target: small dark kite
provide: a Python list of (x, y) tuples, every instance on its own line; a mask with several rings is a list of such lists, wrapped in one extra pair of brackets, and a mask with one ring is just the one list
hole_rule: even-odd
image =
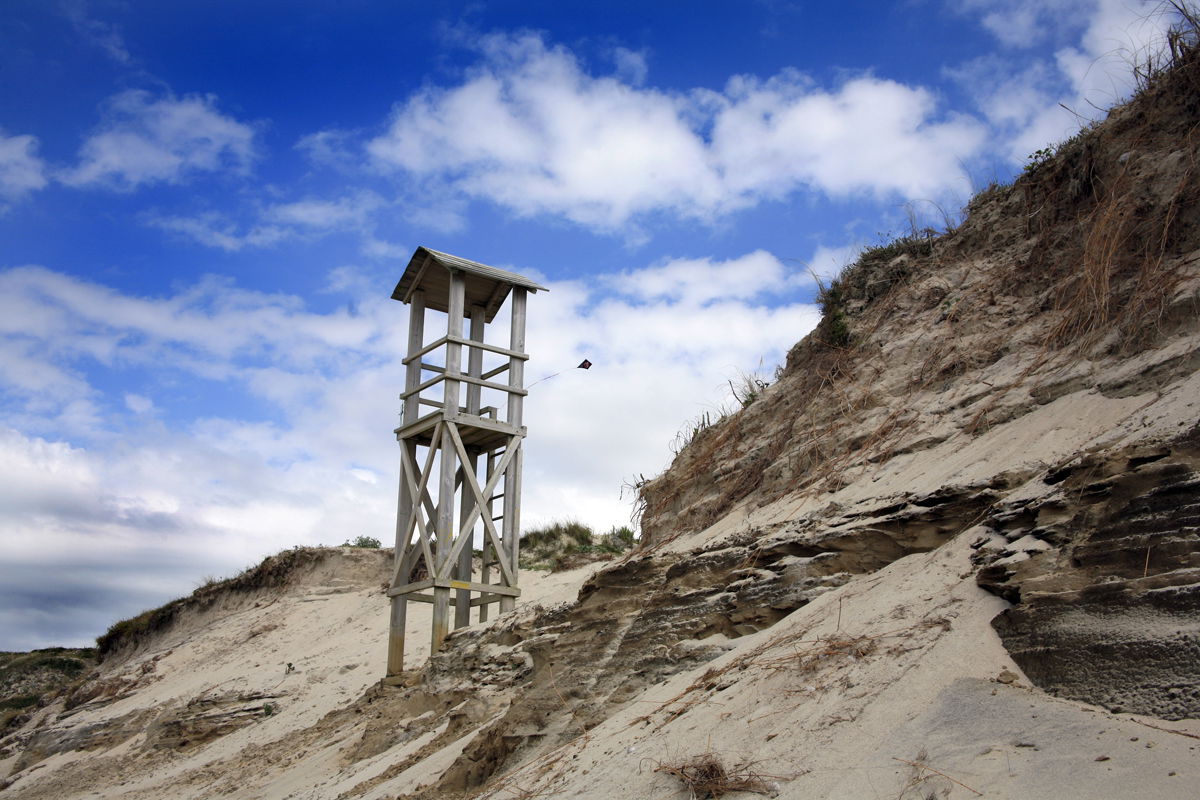
[(591, 362), (585, 358), (576, 368), (583, 369), (588, 369), (592, 366), (592, 362)]

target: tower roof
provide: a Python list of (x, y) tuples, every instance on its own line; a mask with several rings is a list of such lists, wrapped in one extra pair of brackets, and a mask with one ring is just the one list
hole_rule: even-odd
[(424, 247), (418, 247), (390, 297), (405, 303), (410, 302), (413, 292), (420, 289), (425, 291), (427, 308), (448, 313), (450, 275), (455, 272), (462, 274), (465, 280), (465, 306), (467, 310), (476, 305), (484, 306), (486, 323), (492, 321), (513, 286), (518, 286), (533, 292), (549, 290), (522, 275)]

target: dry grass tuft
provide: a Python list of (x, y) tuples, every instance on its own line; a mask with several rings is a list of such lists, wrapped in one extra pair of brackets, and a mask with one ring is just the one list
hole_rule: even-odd
[[(977, 796), (983, 796), (983, 793), (939, 770), (926, 763), (929, 756), (923, 748), (915, 761), (894, 757), (893, 760), (909, 765), (912, 769), (912, 773), (908, 782), (901, 793), (901, 798), (911, 790), (916, 789), (920, 790), (924, 785), (936, 776), (959, 786), (971, 792)], [(936, 789), (928, 791), (920, 791), (923, 797), (937, 797)], [(941, 796), (948, 796), (948, 792)]]
[(707, 798), (720, 798), (731, 792), (749, 792), (759, 794), (770, 794), (776, 789), (764, 780), (765, 776), (754, 771), (754, 762), (737, 764), (727, 767), (716, 753), (706, 752), (683, 762), (672, 764), (659, 763), (653, 771), (670, 775), (679, 780), (688, 791), (691, 800), (703, 800)]
[(811, 646), (784, 656), (759, 661), (758, 666), (769, 669), (805, 672), (816, 670), (832, 659), (846, 658), (852, 660), (860, 660), (874, 653), (877, 647), (877, 637), (861, 636), (846, 638), (838, 636), (827, 636), (817, 640)]

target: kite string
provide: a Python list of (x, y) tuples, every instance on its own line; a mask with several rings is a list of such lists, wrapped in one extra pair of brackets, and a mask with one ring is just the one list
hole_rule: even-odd
[[(538, 384), (539, 383), (545, 381), (562, 374), (566, 369), (558, 372), (545, 376), (530, 384), (527, 389)], [(586, 370), (591, 368), (592, 364), (586, 357), (575, 369), (582, 369)]]
[(532, 383), (526, 388), (531, 388), (541, 382), (548, 380), (561, 374), (561, 371), (543, 377)]

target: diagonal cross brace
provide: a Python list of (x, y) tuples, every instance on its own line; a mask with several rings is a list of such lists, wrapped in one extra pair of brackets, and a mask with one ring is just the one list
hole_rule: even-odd
[[(502, 546), (500, 537), (489, 514), (481, 513), (487, 507), (485, 498), (491, 496), (515, 454), (520, 451), (521, 435), (514, 435), (510, 441), (500, 462), (482, 490), (476, 476), (470, 470), (462, 470), (466, 482), (476, 499), (468, 516), (462, 521), (459, 538), (445, 562), (438, 567), (437, 579), (444, 580), (449, 577), (449, 570), (471, 537), (466, 532), (472, 530), (476, 521), (482, 518), (486, 533), (497, 553), (506, 552)], [(468, 460), (466, 450), (455, 424), (448, 422), (448, 429), (460, 460), (465, 464)], [(507, 559), (500, 558), (499, 561), (505, 585), (517, 586), (516, 578)]]
[[(428, 540), (429, 536), (426, 521), (422, 518), (421, 509), (422, 504), (432, 513), (433, 505), (428, 493), (428, 482), (432, 469), (432, 464), (437, 451), (437, 447), (430, 447), (424, 467), (419, 488), (414, 479), (416, 465), (406, 448), (402, 448), (401, 471), (413, 500), (413, 506), (409, 518), (406, 522), (404, 536), (406, 557), (412, 545), (412, 537), (414, 524), (419, 531), (418, 541), (427, 564), (431, 570), (434, 563)], [(406, 558), (401, 558), (398, 562), (392, 578), (392, 587), (395, 587)], [(443, 424), (439, 422), (434, 430), (434, 442)]]

